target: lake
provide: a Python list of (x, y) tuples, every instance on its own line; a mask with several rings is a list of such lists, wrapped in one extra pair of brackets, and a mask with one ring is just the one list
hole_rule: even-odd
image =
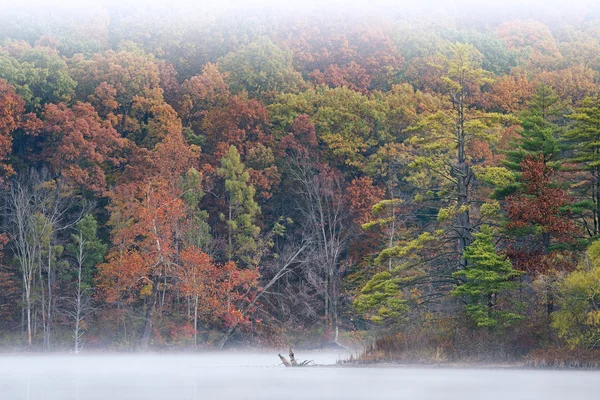
[[(273, 400), (359, 399), (396, 400), (402, 399), (411, 400), (457, 399), (464, 400), (515, 400), (520, 399), (567, 400), (600, 399), (600, 372), (567, 370), (559, 371), (512, 369), (471, 369), (388, 367), (338, 367), (285, 368), (281, 366), (276, 353), (247, 353), (227, 352), (178, 355), (18, 355), (0, 355), (0, 400), (150, 400), (236, 400), (240, 399)], [(304, 352), (297, 350), (298, 360), (310, 359), (320, 364), (333, 364), (345, 354), (314, 352)]]

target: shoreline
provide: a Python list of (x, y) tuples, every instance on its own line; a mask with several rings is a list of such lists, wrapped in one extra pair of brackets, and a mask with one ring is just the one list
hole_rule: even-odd
[(574, 371), (600, 371), (600, 367), (583, 367), (561, 366), (535, 366), (529, 365), (525, 362), (503, 363), (474, 363), (462, 362), (440, 363), (403, 363), (383, 362), (381, 363), (347, 363), (332, 365), (320, 365), (317, 367), (330, 368), (363, 368), (386, 369), (444, 369), (467, 370), (508, 370), (549, 371), (563, 371), (567, 370)]

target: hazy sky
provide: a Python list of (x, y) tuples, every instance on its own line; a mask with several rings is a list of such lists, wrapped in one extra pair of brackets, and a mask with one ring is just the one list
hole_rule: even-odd
[(10, 19), (14, 10), (21, 16), (34, 15), (38, 18), (48, 14), (73, 16), (79, 14), (93, 15), (99, 11), (98, 5), (110, 12), (130, 14), (139, 11), (151, 15), (155, 15), (166, 19), (188, 15), (192, 17), (200, 15), (215, 16), (232, 12), (238, 16), (250, 15), (252, 11), (271, 11), (287, 13), (297, 13), (320, 15), (326, 15), (330, 12), (342, 11), (347, 14), (360, 15), (380, 14), (388, 15), (409, 14), (418, 19), (418, 15), (450, 15), (454, 18), (460, 18), (463, 14), (467, 19), (479, 18), (484, 19), (508, 13), (514, 16), (521, 15), (525, 18), (544, 18), (555, 21), (575, 16), (578, 18), (582, 16), (596, 18), (600, 17), (600, 0), (0, 0), (0, 17), (5, 10)]
[(56, 4), (76, 8), (84, 7), (89, 3), (107, 5), (112, 8), (126, 5), (131, 6), (148, 7), (148, 3), (155, 5), (164, 5), (174, 7), (207, 8), (212, 9), (247, 8), (277, 8), (336, 7), (343, 8), (352, 7), (357, 8), (379, 6), (387, 6), (396, 8), (420, 6), (425, 7), (451, 7), (458, 4), (467, 4), (477, 8), (516, 7), (529, 7), (534, 6), (544, 8), (552, 7), (563, 8), (596, 6), (599, 0), (0, 0), (0, 4), (9, 7), (17, 4), (37, 6), (41, 4)]

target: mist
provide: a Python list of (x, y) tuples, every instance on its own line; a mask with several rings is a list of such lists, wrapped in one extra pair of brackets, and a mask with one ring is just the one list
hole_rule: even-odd
[(600, 6), (594, 0), (576, 0), (568, 2), (560, 0), (529, 0), (525, 1), (511, 0), (501, 1), (455, 0), (424, 0), (417, 3), (405, 0), (375, 0), (371, 1), (361, 0), (326, 0), (322, 1), (312, 0), (301, 1), (295, 0), (282, 2), (274, 0), (206, 0), (198, 2), (190, 0), (175, 0), (168, 2), (161, 0), (128, 0), (124, 1), (108, 0), (29, 0), (3, 1), (2, 13), (17, 10), (33, 13), (45, 10), (51, 14), (63, 11), (73, 14), (84, 14), (94, 10), (104, 9), (111, 13), (134, 12), (154, 15), (163, 19), (168, 19), (174, 14), (202, 13), (208, 15), (218, 15), (224, 13), (265, 13), (298, 12), (312, 14), (327, 13), (332, 14), (341, 13), (358, 15), (362, 13), (372, 13), (389, 15), (408, 13), (416, 13), (424, 16), (441, 15), (471, 16), (476, 15), (481, 19), (496, 17), (500, 14), (510, 14), (524, 18), (552, 15), (566, 17), (572, 15), (597, 13)]
[[(414, 400), (453, 399), (504, 399), (525, 400), (542, 398), (552, 400), (575, 398), (582, 400), (597, 399), (598, 376), (596, 372), (512, 370), (485, 369), (403, 368), (344, 368), (326, 367), (294, 370), (278, 367), (272, 356), (259, 353), (227, 353), (223, 354), (189, 355), (83, 356), (76, 358), (65, 356), (0, 357), (0, 390), (4, 399), (16, 400), (35, 399), (57, 400), (152, 399), (161, 400), (240, 399), (273, 400), (284, 398), (292, 400), (311, 399), (336, 399), (361, 400), (365, 399), (394, 400), (400, 397)], [(307, 353), (320, 364), (332, 364), (339, 355), (331, 354)]]
[(136, 0), (0, 0), (0, 399), (401, 399), (597, 399), (600, 352), (600, 5), (599, 1), (344, 0)]

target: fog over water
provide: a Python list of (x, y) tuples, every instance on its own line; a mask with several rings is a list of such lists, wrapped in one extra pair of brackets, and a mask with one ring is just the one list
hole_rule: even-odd
[[(342, 352), (295, 351), (299, 361), (312, 359), (316, 365), (307, 368), (285, 368), (280, 362), (276, 352), (231, 352), (187, 353), (187, 354), (84, 354), (77, 356), (71, 354), (0, 354), (0, 400), (445, 400), (446, 399), (460, 400), (600, 400), (600, 371), (584, 371), (584, 370), (531, 370), (531, 369), (449, 368), (435, 366), (409, 367), (409, 366), (389, 366), (390, 365), (352, 366), (352, 365), (337, 366), (335, 362), (349, 355)], [(270, 21), (270, 14), (264, 11), (272, 11), (273, 20), (277, 20), (278, 12), (285, 15), (301, 11), (321, 17), (331, 10), (362, 16), (372, 10), (373, 15), (383, 15), (391, 21), (402, 16), (399, 21), (420, 22), (419, 16), (423, 16), (423, 29), (427, 32), (431, 24), (431, 54), (435, 54), (435, 41), (445, 31), (436, 26), (437, 21), (432, 17), (440, 15), (440, 26), (459, 27), (454, 34), (462, 33), (462, 25), (479, 27), (481, 31), (489, 33), (489, 39), (497, 39), (491, 32), (495, 22), (484, 21), (500, 21), (505, 15), (522, 13), (519, 16), (525, 21), (524, 29), (537, 25), (527, 25), (528, 19), (540, 14), (540, 21), (546, 21), (549, 35), (552, 38), (552, 31), (556, 30), (557, 36), (562, 38), (558, 43), (568, 50), (572, 47), (572, 52), (579, 57), (579, 49), (576, 46), (582, 45), (582, 58), (588, 57), (599, 67), (594, 73), (594, 92), (600, 76), (600, 63), (595, 56), (600, 44), (589, 51), (583, 45), (600, 41), (600, 30), (589, 28), (589, 38), (587, 24), (593, 28), (599, 22), (588, 16), (583, 11), (595, 10), (600, 15), (600, 0), (0, 0), (0, 28), (2, 28), (1, 21), (23, 21), (28, 23), (35, 20), (41, 27), (40, 32), (62, 35), (63, 23), (66, 32), (79, 32), (79, 24), (68, 25), (77, 19), (74, 16), (100, 17), (97, 25), (91, 25), (90, 34), (98, 34), (102, 40), (90, 35), (91, 54), (96, 51), (103, 55), (104, 47), (118, 49), (117, 39), (129, 32), (128, 18), (139, 17), (140, 36), (135, 38), (141, 49), (147, 40), (147, 52), (163, 53), (171, 40), (181, 47), (165, 57), (169, 62), (180, 62), (181, 68), (191, 75), (200, 74), (201, 68), (194, 66), (197, 61), (186, 53), (188, 43), (185, 34), (190, 26), (213, 23), (216, 28), (223, 22), (218, 17), (222, 14), (239, 23), (239, 43), (255, 40), (263, 30), (267, 36), (272, 29), (266, 21)], [(111, 334), (110, 326), (104, 327), (102, 324), (109, 324), (112, 317), (95, 316), (88, 323), (97, 331), (98, 341)], [(31, 297), (52, 291), (50, 261), (48, 261), (47, 287), (42, 279), (43, 267), (38, 267), (40, 282)], [(553, 56), (547, 56), (549, 67), (545, 71), (549, 77), (558, 72), (554, 69), (562, 68), (562, 64), (578, 66), (578, 58), (571, 55), (556, 65), (550, 62)], [(146, 313), (142, 305), (150, 304), (144, 296), (139, 298), (139, 303), (131, 303), (132, 325), (137, 326), (134, 318), (140, 318)], [(16, 23), (10, 32), (17, 40), (30, 37), (30, 26), (20, 26)], [(172, 37), (163, 32), (170, 32), (171, 26), (165, 22), (164, 26), (159, 25), (161, 21), (168, 21), (169, 18), (182, 18), (182, 24), (173, 24), (174, 27), (181, 28), (183, 33), (175, 31)], [(574, 28), (580, 25), (566, 25), (555, 29), (556, 23), (568, 18), (585, 21), (579, 24), (587, 29)], [(34, 309), (34, 318), (41, 324), (51, 314), (51, 307), (45, 316), (45, 308)], [(572, 77), (572, 71), (587, 71), (565, 67), (563, 80), (561, 75), (556, 74), (557, 82), (568, 82)], [(211, 60), (216, 63), (221, 58), (220, 48), (213, 49), (209, 40), (206, 52), (215, 58)], [(320, 289), (314, 293), (325, 293), (325, 297), (329, 298), (330, 283), (324, 276)], [(21, 292), (17, 294), (13, 313), (17, 322), (23, 307), (18, 300)], [(19, 324), (7, 323), (15, 338), (19, 339)], [(307, 305), (304, 307), (312, 313), (310, 293), (301, 298)], [(432, 97), (432, 107), (439, 102), (441, 105), (446, 93), (438, 93), (440, 99)], [(354, 329), (355, 320), (347, 321), (340, 329)], [(204, 58), (200, 44), (194, 57), (209, 60), (208, 55)], [(310, 264), (314, 271), (326, 271), (319, 263)], [(542, 314), (545, 319), (547, 307), (554, 304), (542, 304)], [(340, 294), (340, 303), (344, 301), (350, 309), (351, 302)], [(108, 218), (106, 209), (99, 212), (101, 220)], [(262, 19), (258, 18), (255, 25), (252, 22), (254, 17), (262, 14), (269, 16)], [(15, 286), (17, 289), (21, 273), (17, 268)], [(80, 47), (73, 45), (78, 52), (80, 48), (87, 48), (76, 40), (72, 41)], [(182, 311), (174, 317), (183, 318), (191, 313)], [(48, 333), (52, 323), (58, 325), (52, 318), (48, 318)], [(287, 111), (288, 103), (281, 103), (282, 113)], [(102, 26), (102, 17), (109, 21), (112, 18), (113, 27), (108, 22)], [(497, 48), (489, 48), (489, 56), (494, 56)], [(532, 343), (538, 336), (538, 332), (531, 332)], [(514, 67), (497, 66), (500, 72)], [(87, 94), (78, 99), (74, 97), (73, 101), (88, 99)], [(422, 53), (416, 47), (410, 50), (416, 54)], [(348, 173), (348, 183), (356, 172)], [(392, 204), (399, 199), (392, 193)], [(71, 322), (60, 329), (71, 329)], [(144, 13), (157, 18), (145, 19)], [(377, 107), (387, 107), (388, 103), (383, 102)], [(233, 23), (231, 29), (233, 33), (238, 26)], [(411, 215), (409, 221), (422, 217)], [(298, 287), (305, 281), (298, 277)], [(412, 236), (415, 227), (406, 231)], [(515, 76), (519, 73), (519, 68), (514, 66)], [(423, 50), (423, 61), (429, 50)], [(396, 123), (391, 119), (385, 121), (386, 124)], [(578, 95), (585, 91), (573, 89)], [(430, 39), (425, 36), (423, 47)], [(101, 227), (107, 233), (110, 226)], [(307, 57), (312, 58), (314, 55), (308, 51)], [(540, 305), (536, 303), (530, 308), (535, 309)], [(193, 32), (204, 32), (201, 29), (188, 31)], [(229, 293), (227, 293), (227, 307), (229, 307)], [(557, 45), (557, 54), (563, 48)], [(507, 66), (513, 58), (507, 57)], [(581, 79), (587, 79), (587, 75), (581, 74)], [(377, 21), (388, 22), (385, 17)], [(129, 118), (124, 112), (123, 121)], [(286, 348), (278, 351), (287, 354)], [(524, 55), (529, 49), (520, 50)], [(219, 113), (229, 110), (226, 106)], [(280, 264), (273, 262), (273, 269)], [(391, 219), (397, 217), (394, 210)], [(356, 92), (357, 98), (364, 94)], [(28, 155), (20, 161), (29, 160)], [(446, 208), (445, 204), (439, 203), (440, 207)], [(323, 309), (327, 314), (329, 305)], [(95, 51), (92, 45), (100, 46)], [(339, 88), (344, 97), (344, 88)], [(395, 104), (390, 100), (390, 109)], [(394, 238), (395, 224), (391, 235)], [(48, 250), (53, 242), (48, 241)], [(390, 146), (401, 143), (390, 142)], [(399, 30), (399, 36), (406, 31)], [(456, 168), (454, 164), (449, 164), (449, 167)], [(577, 37), (587, 38), (587, 42)], [(340, 269), (339, 276), (345, 273)], [(490, 41), (493, 46), (498, 42)], [(179, 50), (183, 56), (179, 59)], [(291, 100), (289, 109), (293, 109)], [(385, 179), (383, 174), (378, 179)], [(479, 196), (472, 197), (479, 201)], [(82, 86), (74, 86), (77, 90)], [(56, 326), (58, 342), (58, 326)], [(231, 48), (237, 49), (232, 43)], [(88, 71), (82, 66), (82, 71)], [(507, 343), (511, 343), (509, 336)], [(357, 140), (362, 138), (356, 135)], [(159, 87), (153, 89), (160, 91)]]
[[(0, 357), (0, 400), (122, 400), (126, 399), (187, 400), (214, 399), (222, 400), (245, 399), (267, 400), (362, 399), (393, 400), (448, 399), (476, 400), (559, 399), (598, 399), (600, 391), (600, 371), (569, 371), (421, 368), (395, 367), (338, 367), (286, 368), (280, 365), (276, 353), (232, 353), (221, 354), (155, 355), (94, 355), (70, 356), (21, 355)], [(344, 354), (305, 352), (297, 351), (299, 360), (309, 358), (320, 364), (332, 364)]]

